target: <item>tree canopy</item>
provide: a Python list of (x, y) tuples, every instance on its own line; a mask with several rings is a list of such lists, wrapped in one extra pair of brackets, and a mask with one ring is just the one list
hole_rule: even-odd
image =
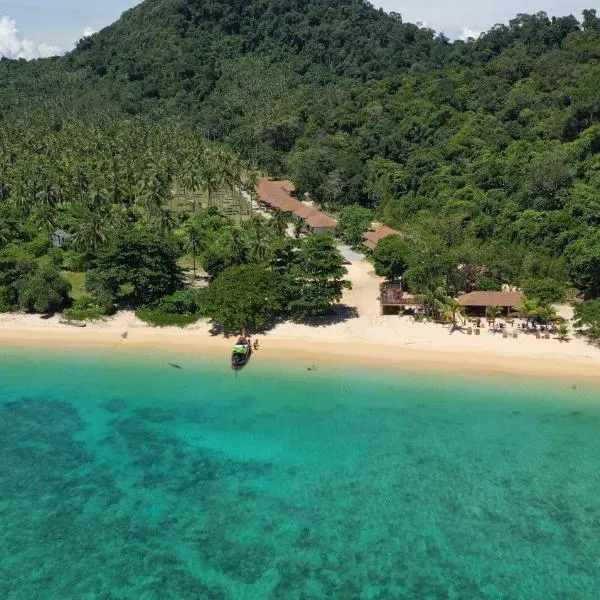
[(176, 291), (182, 284), (180, 269), (177, 264), (178, 253), (173, 239), (159, 237), (143, 230), (132, 229), (118, 232), (98, 253), (94, 262), (94, 266), (87, 274), (86, 288), (92, 293), (98, 296), (107, 294), (132, 306), (147, 305)]
[(227, 331), (240, 331), (245, 328), (256, 331), (264, 329), (269, 323), (283, 311), (285, 304), (285, 285), (282, 276), (276, 272), (257, 265), (240, 265), (225, 269), (211, 284), (205, 304), (206, 314)]

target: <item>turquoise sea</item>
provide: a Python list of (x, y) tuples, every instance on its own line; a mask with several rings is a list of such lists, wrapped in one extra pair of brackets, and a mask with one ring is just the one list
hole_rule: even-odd
[(225, 358), (152, 354), (5, 349), (0, 352), (0, 598), (6, 600), (365, 599), (450, 599), (597, 600), (600, 596), (600, 392), (579, 382), (541, 382), (508, 377), (453, 377), (443, 374), (377, 371), (349, 365), (307, 370), (308, 364), (268, 364), (258, 355), (243, 373), (233, 374)]

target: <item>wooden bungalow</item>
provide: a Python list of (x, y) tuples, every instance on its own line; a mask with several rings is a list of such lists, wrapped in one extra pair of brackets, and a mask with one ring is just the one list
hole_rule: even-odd
[(381, 309), (381, 314), (390, 314), (399, 312), (401, 310), (423, 308), (423, 302), (412, 295), (404, 291), (401, 282), (393, 282), (385, 281), (380, 286), (380, 295), (379, 297)]
[(523, 297), (523, 292), (478, 291), (463, 294), (458, 299), (458, 301), (465, 311), (468, 316), (485, 316), (486, 308), (494, 306), (500, 307), (503, 311), (504, 315), (507, 316), (519, 305)]

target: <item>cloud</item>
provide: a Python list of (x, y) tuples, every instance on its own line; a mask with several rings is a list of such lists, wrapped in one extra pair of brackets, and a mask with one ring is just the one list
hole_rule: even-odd
[(84, 30), (83, 35), (84, 39), (85, 37), (89, 37), (95, 34), (97, 31), (92, 28), (88, 26)]
[(465, 41), (469, 39), (478, 39), (483, 32), (480, 30), (472, 29), (467, 27), (463, 27), (459, 39)]
[(59, 47), (36, 43), (20, 36), (16, 21), (7, 16), (0, 16), (0, 56), (15, 59), (24, 59), (28, 60), (58, 55), (62, 52)]

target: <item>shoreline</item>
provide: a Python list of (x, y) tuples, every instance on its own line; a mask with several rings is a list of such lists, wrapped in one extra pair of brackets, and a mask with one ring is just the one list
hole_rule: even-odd
[[(515, 352), (503, 352), (502, 343), (506, 340), (494, 339), (498, 344), (496, 348), (486, 345), (480, 348), (458, 344), (454, 347), (447, 347), (424, 340), (420, 343), (403, 342), (399, 340), (394, 344), (364, 340), (329, 339), (324, 328), (285, 324), (268, 334), (259, 336), (261, 346), (254, 358), (262, 364), (293, 361), (311, 366), (341, 365), (350, 366), (354, 365), (386, 370), (430, 372), (463, 376), (474, 374), (500, 375), (531, 379), (557, 380), (574, 384), (580, 381), (600, 383), (600, 351), (590, 346), (588, 355), (571, 354), (525, 355)], [(210, 335), (208, 323), (203, 322), (188, 328), (155, 328), (139, 323), (132, 325), (132, 314), (121, 314), (112, 319), (80, 328), (61, 325), (53, 319), (45, 322), (29, 315), (11, 315), (10, 323), (0, 319), (0, 343), (5, 350), (34, 348), (59, 350), (100, 349), (128, 352), (142, 351), (173, 352), (195, 355), (222, 355), (223, 362), (229, 360), (232, 338)], [(290, 327), (300, 329), (297, 337), (286, 335)], [(128, 338), (123, 340), (119, 337), (124, 330), (128, 331)]]

